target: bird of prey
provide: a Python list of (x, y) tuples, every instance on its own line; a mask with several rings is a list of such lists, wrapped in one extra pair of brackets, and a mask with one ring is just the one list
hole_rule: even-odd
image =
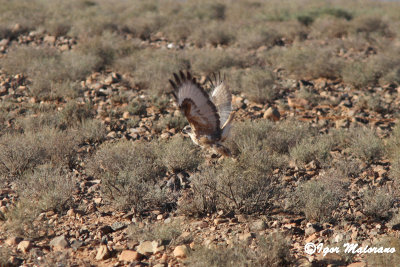
[(221, 144), (228, 136), (234, 115), (231, 104), (232, 96), (226, 83), (222, 78), (220, 74), (216, 75), (214, 73), (213, 78), (207, 77), (207, 80), (211, 82), (212, 92), (210, 96), (204, 89), (188, 71), (185, 75), (181, 70), (179, 74), (173, 73), (174, 79), (169, 81), (174, 89), (172, 93), (180, 110), (184, 114), (190, 124), (184, 128), (183, 132), (188, 134), (195, 144), (207, 149), (211, 149), (215, 153), (225, 156), (231, 156), (230, 150)]

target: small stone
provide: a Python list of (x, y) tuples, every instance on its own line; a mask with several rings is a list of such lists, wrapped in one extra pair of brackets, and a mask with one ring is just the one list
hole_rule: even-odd
[(104, 82), (106, 85), (110, 85), (115, 82), (115, 80), (111, 75), (107, 77)]
[(65, 51), (69, 50), (69, 45), (68, 44), (64, 44), (59, 47), (60, 51)]
[(125, 262), (140, 261), (142, 257), (142, 255), (141, 254), (135, 251), (131, 250), (125, 250), (118, 256), (119, 261), (127, 261)]
[(111, 226), (112, 230), (115, 231), (121, 230), (125, 228), (126, 226), (126, 224), (122, 222), (114, 222)]
[(130, 113), (127, 111), (125, 111), (122, 116), (124, 119), (129, 119), (130, 117)]
[(104, 260), (108, 258), (109, 258), (110, 254), (108, 249), (106, 245), (100, 245), (100, 246), (97, 251), (97, 253), (95, 259), (98, 260)]
[(316, 229), (311, 225), (310, 227), (306, 227), (305, 231), (305, 235), (308, 236), (309, 236), (315, 233), (316, 231)]
[(186, 258), (188, 253), (188, 249), (186, 245), (180, 245), (182, 246), (178, 246), (174, 249), (173, 254), (176, 257), (182, 258)]
[(309, 105), (309, 103), (306, 99), (300, 98), (290, 98), (288, 97), (287, 99), (289, 107), (294, 108), (303, 108)]
[(338, 243), (342, 241), (344, 237), (343, 234), (339, 234), (341, 233), (337, 234), (333, 239), (333, 242)]
[(22, 238), (13, 236), (14, 237), (9, 237), (5, 242), (7, 245), (12, 246), (16, 246), (20, 241), (21, 243)]
[(168, 259), (168, 256), (165, 252), (160, 259), (160, 262), (163, 263), (167, 263)]
[(166, 133), (162, 133), (160, 137), (162, 138), (160, 139), (164, 139), (164, 140), (169, 138), (171, 134), (168, 132), (164, 132)]
[(348, 127), (350, 123), (348, 119), (346, 118), (344, 119), (340, 119), (336, 121), (335, 120), (335, 124), (336, 128), (346, 128)]
[(208, 223), (205, 221), (197, 221), (190, 224), (194, 226), (193, 227), (202, 229), (208, 227)]
[(50, 242), (50, 246), (53, 247), (53, 250), (61, 250), (67, 248), (69, 246), (69, 242), (68, 241), (65, 237), (64, 235), (53, 238)]
[(152, 254), (156, 252), (157, 251), (158, 243), (157, 241), (145, 241), (140, 243), (136, 250), (141, 254), (146, 255)]
[(316, 239), (317, 238), (317, 234), (315, 233), (311, 235), (307, 238), (306, 238), (304, 242), (307, 243), (308, 243)]
[(280, 115), (279, 111), (275, 108), (271, 107), (269, 107), (265, 112), (263, 116), (264, 119), (268, 119), (274, 121), (278, 121), (280, 119)]
[(253, 233), (246, 233), (239, 235), (239, 240), (241, 240), (247, 242), (251, 241), (254, 237), (255, 239), (255, 234)]
[(18, 244), (17, 249), (18, 250), (24, 253), (27, 253), (30, 249), (32, 246), (32, 245), (31, 241), (27, 240), (23, 240), (25, 241), (22, 241)]
[(265, 221), (261, 220), (256, 220), (258, 221), (255, 221), (251, 224), (250, 229), (252, 231), (261, 231), (266, 229), (267, 227), (267, 223), (266, 225)]
[(225, 223), (228, 222), (228, 219), (224, 218), (216, 218), (215, 220), (214, 218), (214, 223), (218, 225), (219, 224)]
[(107, 136), (109, 138), (115, 138), (117, 135), (115, 131), (112, 131), (108, 133)]
[(243, 223), (247, 222), (248, 219), (246, 215), (242, 214), (238, 215), (237, 216), (238, 222)]
[(101, 204), (102, 200), (102, 198), (98, 197), (100, 198), (93, 198), (94, 203), (97, 204)]
[(75, 251), (83, 245), (83, 242), (79, 240), (74, 240), (71, 244), (71, 246)]
[(73, 209), (69, 209), (67, 212), (67, 216), (71, 217), (75, 217), (75, 211)]
[(7, 39), (3, 39), (1, 40), (0, 41), (0, 46), (7, 46), (9, 44), (9, 40)]
[(56, 40), (56, 37), (54, 36), (45, 36), (43, 40), (45, 43), (54, 44)]

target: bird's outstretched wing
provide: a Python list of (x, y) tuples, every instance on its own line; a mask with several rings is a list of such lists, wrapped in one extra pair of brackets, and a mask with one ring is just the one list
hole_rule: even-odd
[(232, 100), (232, 96), (229, 90), (228, 86), (224, 81), (221, 76), (219, 72), (217, 75), (213, 73), (213, 78), (209, 78), (210, 81), (212, 85), (212, 90), (211, 97), (212, 101), (215, 105), (217, 108), (220, 118), (221, 126), (223, 126), (227, 121), (232, 111), (232, 106), (231, 104)]
[(217, 108), (220, 118), (221, 126), (222, 142), (226, 139), (229, 133), (231, 127), (231, 123), (233, 120), (234, 114), (232, 111), (232, 95), (227, 84), (225, 83), (223, 78), (221, 76), (219, 72), (217, 75), (213, 74), (213, 79), (209, 78), (212, 85), (213, 90), (211, 96), (213, 102)]
[(220, 124), (220, 118), (217, 111), (217, 107), (214, 105), (206, 91), (199, 85), (188, 71), (186, 75), (181, 71), (179, 75), (174, 73), (174, 81), (169, 79), (169, 81), (174, 89), (173, 93), (180, 109), (186, 117), (195, 133), (198, 137), (205, 135), (213, 136), (214, 138), (219, 139), (221, 135)]

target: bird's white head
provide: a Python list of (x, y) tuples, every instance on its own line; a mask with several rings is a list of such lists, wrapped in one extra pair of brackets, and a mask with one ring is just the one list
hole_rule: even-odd
[(198, 145), (198, 141), (190, 125), (186, 125), (182, 130), (182, 133), (189, 135), (190, 139), (191, 138), (194, 143)]

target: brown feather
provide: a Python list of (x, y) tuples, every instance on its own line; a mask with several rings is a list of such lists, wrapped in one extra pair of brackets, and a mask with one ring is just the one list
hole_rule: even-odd
[(216, 140), (221, 138), (220, 120), (216, 106), (214, 105), (206, 91), (199, 85), (189, 72), (185, 75), (181, 70), (178, 75), (174, 73), (175, 82), (171, 82), (171, 84), (174, 88), (177, 103), (183, 114), (185, 115), (193, 129), (196, 136), (208, 136)]

